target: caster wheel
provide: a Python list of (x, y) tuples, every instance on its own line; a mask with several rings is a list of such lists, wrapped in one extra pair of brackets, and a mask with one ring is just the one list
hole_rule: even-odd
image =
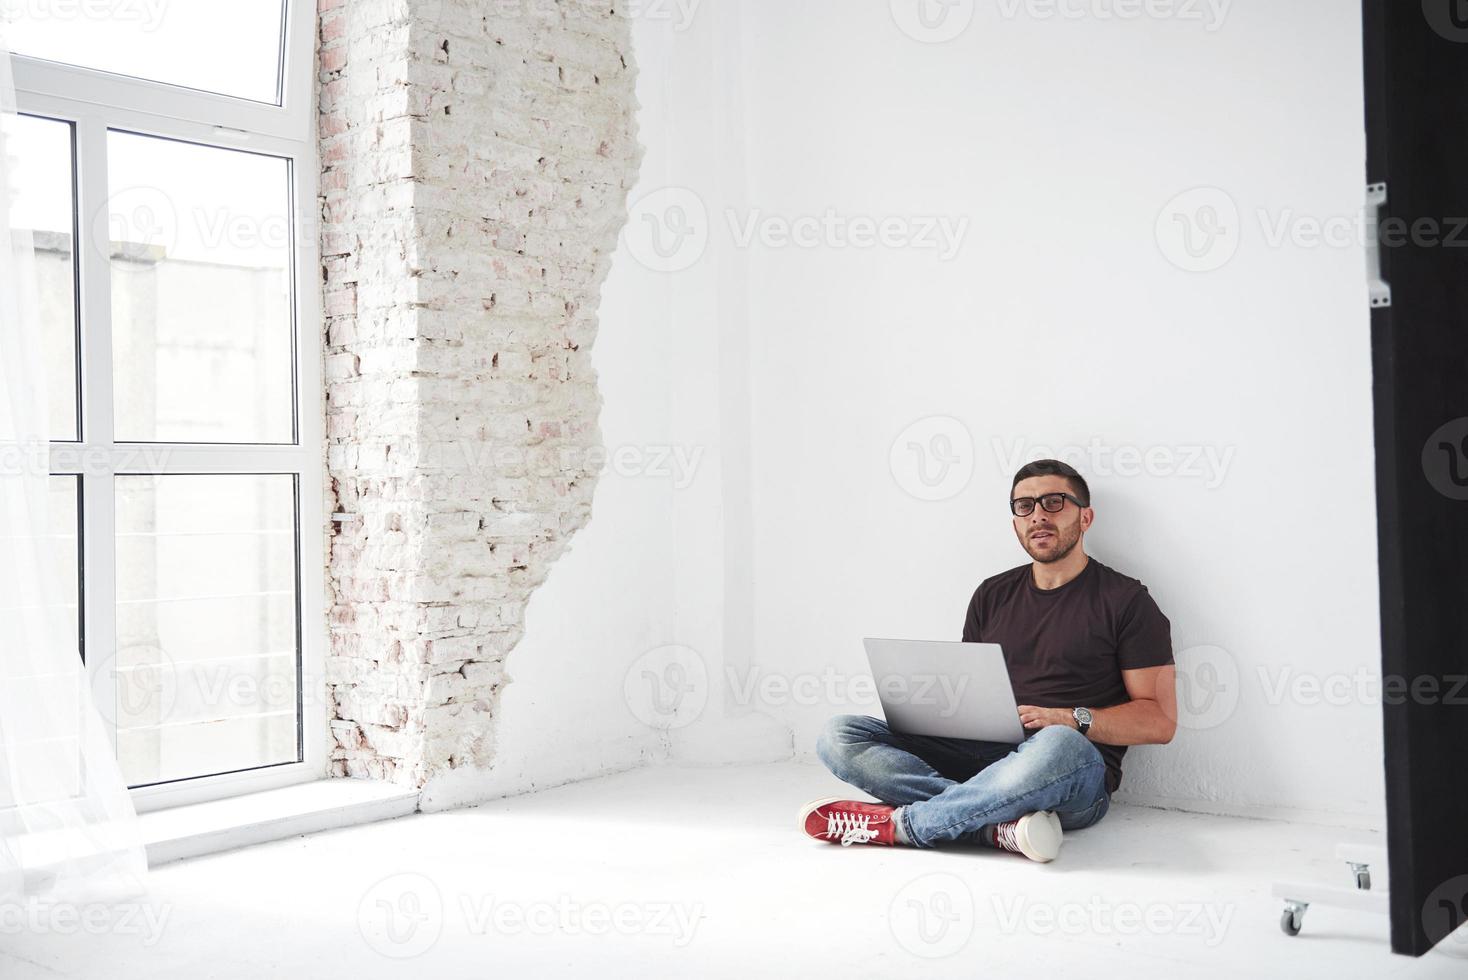
[(1295, 908), (1286, 908), (1282, 913), (1280, 921), (1281, 930), (1287, 935), (1293, 937), (1299, 934), (1302, 925), (1304, 909)]
[(1364, 869), (1356, 872), (1356, 887), (1360, 890), (1371, 890), (1371, 879), (1369, 871)]

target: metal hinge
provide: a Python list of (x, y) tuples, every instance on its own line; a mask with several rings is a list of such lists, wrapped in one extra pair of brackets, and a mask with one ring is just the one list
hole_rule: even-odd
[(1366, 185), (1366, 227), (1369, 231), (1365, 243), (1367, 274), (1370, 307), (1374, 309), (1392, 306), (1391, 286), (1382, 278), (1379, 233), (1381, 207), (1387, 202), (1387, 183), (1381, 182)]

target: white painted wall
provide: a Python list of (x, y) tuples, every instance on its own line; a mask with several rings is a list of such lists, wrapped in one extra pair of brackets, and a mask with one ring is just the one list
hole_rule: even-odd
[[(496, 783), (526, 787), (669, 757), (732, 761), (790, 750), (805, 759), (829, 714), (873, 709), (844, 695), (844, 682), (865, 673), (862, 635), (957, 638), (969, 593), (982, 578), (1025, 561), (1003, 508), (1013, 469), (1035, 455), (1064, 453), (1091, 478), (1097, 516), (1087, 550), (1147, 584), (1172, 622), (1189, 716), (1173, 744), (1129, 753), (1123, 795), (1131, 800), (1374, 826), (1382, 820), (1379, 709), (1370, 697), (1378, 660), (1368, 325), (1359, 246), (1271, 242), (1279, 221), (1308, 237), (1310, 219), (1349, 222), (1363, 198), (1359, 39), (1357, 12), (1323, 0), (1199, 7), (1205, 20), (1098, 18), (1112, 4), (1070, 4), (1086, 17), (1042, 19), (1043, 5), (954, 5), (974, 18), (949, 42), (924, 44), (898, 27), (904, 4), (709, 0), (649, 7), (635, 28), (646, 162), (634, 201), (667, 187), (680, 190), (637, 206), (605, 291), (597, 358), (606, 400), (602, 423), (608, 447), (667, 443), (701, 455), (691, 483), (603, 474), (592, 521), (531, 603), (528, 635), (511, 657)], [(621, 694), (628, 664), (669, 642), (693, 649), (711, 679), (699, 720), (662, 739), (632, 716)], [(927, 247), (813, 247), (737, 241), (739, 231), (828, 213), (844, 219), (946, 220), (964, 232), (953, 255)], [(1215, 271), (1184, 272), (1166, 205), (1181, 191), (1217, 188), (1178, 207), (1232, 201), (1237, 254)], [(670, 200), (708, 213), (668, 273), (638, 263)], [(935, 433), (953, 436), (951, 483), (927, 489), (910, 469), (909, 441), (929, 446)]]
[[(1193, 716), (1172, 744), (1131, 752), (1123, 791), (1129, 798), (1256, 813), (1279, 809), (1374, 825), (1382, 808), (1380, 716), (1364, 677), (1379, 671), (1368, 319), (1360, 248), (1269, 243), (1279, 219), (1349, 219), (1360, 211), (1364, 178), (1358, 12), (1324, 0), (1233, 2), (1220, 22), (1038, 18), (1012, 3), (977, 5), (971, 25), (947, 44), (919, 43), (898, 29), (885, 4), (745, 2), (743, 83), (749, 106), (749, 198), (772, 215), (947, 216), (972, 222), (956, 258), (921, 249), (753, 248), (749, 255), (756, 662), (779, 675), (862, 672), (861, 635), (958, 638), (967, 598), (980, 579), (1028, 560), (1014, 539), (1004, 503), (1015, 467), (1049, 447), (1161, 448), (1148, 475), (1103, 472), (1090, 455), (1072, 455), (1092, 484), (1097, 520), (1086, 542), (1089, 553), (1146, 583), (1170, 620)], [(1184, 272), (1161, 249), (1153, 224), (1174, 194), (1203, 185), (1220, 188), (1239, 208), (1237, 255), (1216, 271)], [(888, 452), (908, 424), (934, 415), (961, 421), (958, 455), (974, 469), (963, 491), (935, 503), (914, 498), (892, 475)], [(774, 705), (807, 756), (831, 703)], [(1320, 678), (1336, 703), (1274, 697), (1278, 683)], [(1212, 477), (1187, 475), (1190, 446), (1226, 461)], [(1072, 3), (1068, 10), (1110, 10), (1117, 5)]]

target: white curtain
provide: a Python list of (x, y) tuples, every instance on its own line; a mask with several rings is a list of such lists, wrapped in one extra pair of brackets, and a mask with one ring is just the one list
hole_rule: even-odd
[(31, 232), (11, 229), (11, 203), (21, 191), (15, 185), (16, 109), (10, 58), (0, 22), (0, 903), (41, 900), (60, 901), (100, 900), (141, 892), (146, 865), (134, 810), (108, 734), (93, 703), (87, 676), (64, 616), (76, 616), (63, 597), (76, 594), (75, 583), (61, 581), (60, 548), (75, 546), (56, 539), (49, 503), (48, 406), (44, 333), (41, 329)]

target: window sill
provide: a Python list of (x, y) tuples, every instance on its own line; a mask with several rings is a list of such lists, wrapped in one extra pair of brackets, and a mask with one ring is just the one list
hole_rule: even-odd
[(225, 799), (161, 809), (138, 816), (150, 868), (166, 863), (318, 831), (394, 818), (417, 812), (419, 791), (383, 782), (332, 777)]

